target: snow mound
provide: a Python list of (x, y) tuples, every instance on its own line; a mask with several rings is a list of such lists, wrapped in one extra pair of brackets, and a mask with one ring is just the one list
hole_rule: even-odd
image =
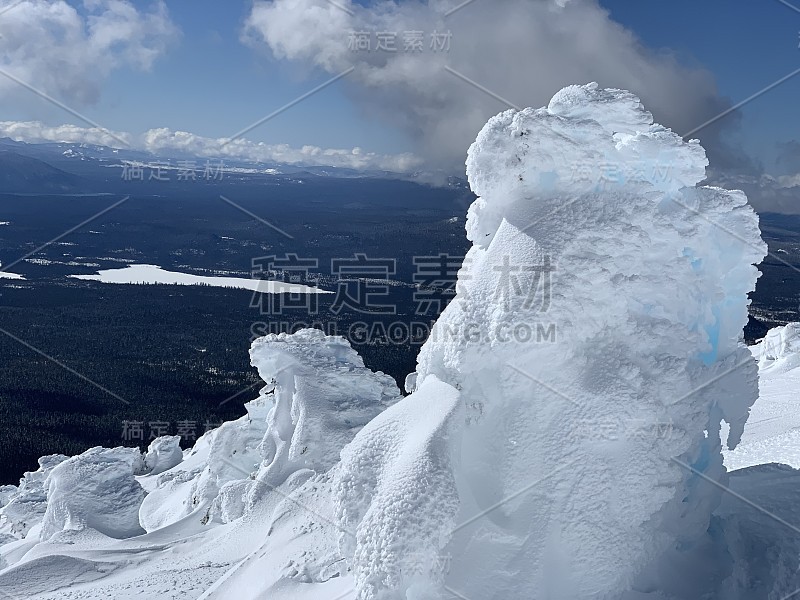
[(65, 530), (80, 530), (91, 528), (113, 538), (122, 539), (145, 533), (139, 523), (139, 509), (146, 493), (135, 479), (135, 474), (141, 473), (143, 466), (141, 453), (136, 448), (123, 448), (107, 449), (98, 447), (63, 462), (51, 470), (44, 485), (47, 492), (47, 507), (43, 519), (40, 537), (43, 541), (49, 540), (58, 533)]
[(162, 436), (152, 441), (144, 457), (144, 464), (149, 474), (153, 475), (157, 475), (178, 465), (183, 460), (183, 452), (180, 446), (181, 436)]
[(5, 500), (0, 511), (0, 535), (6, 535), (21, 539), (26, 537), (29, 532), (40, 524), (45, 514), (47, 506), (47, 491), (45, 482), (53, 469), (69, 457), (62, 455), (50, 455), (39, 459), (39, 469), (34, 472), (26, 472), (16, 489), (12, 486), (4, 487)]
[(354, 571), (359, 600), (368, 600), (389, 597), (402, 598), (407, 590), (413, 590), (415, 597), (438, 590), (444, 578), (445, 561), (440, 560), (440, 552), (449, 539), (459, 507), (450, 453), (450, 432), (461, 416), (458, 390), (431, 377), (419, 390), (384, 412), (368, 424), (344, 450), (334, 476), (334, 489), (337, 500), (337, 514), (343, 531), (340, 540), (343, 553), (348, 557)]
[(766, 247), (760, 237), (757, 218), (741, 192), (695, 186), (704, 178), (707, 161), (702, 147), (655, 123), (632, 93), (589, 85), (559, 91), (547, 108), (504, 112), (489, 121), (470, 148), (466, 168), (472, 188), (481, 197), (470, 207), (466, 230), (473, 244), (460, 274), (456, 297), (440, 317), (419, 356), (415, 386), (433, 376), (461, 390), (470, 423), (463, 428), (457, 472), (463, 526), (444, 551), (453, 557), (446, 583), (466, 597), (528, 599), (531, 589), (546, 590), (549, 598), (608, 598), (632, 589), (658, 587), (661, 557), (704, 536), (720, 493), (700, 476), (724, 482), (719, 431), (723, 418), (730, 425), (727, 443), (735, 447), (757, 392), (757, 367), (741, 341), (749, 300)]

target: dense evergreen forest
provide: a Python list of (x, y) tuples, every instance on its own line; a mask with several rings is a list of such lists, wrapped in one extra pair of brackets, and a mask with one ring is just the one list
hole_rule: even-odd
[[(24, 471), (35, 469), (38, 457), (52, 453), (77, 454), (92, 446), (147, 445), (152, 437), (163, 434), (182, 435), (186, 447), (207, 429), (244, 414), (243, 403), (256, 396), (261, 382), (249, 362), (248, 349), (253, 336), (290, 330), (306, 323), (349, 338), (370, 368), (391, 374), (401, 387), (405, 375), (414, 370), (416, 356), (430, 324), (447, 301), (421, 311), (416, 295), (420, 283), (418, 258), (447, 254), (458, 264), (469, 246), (464, 236), (464, 214), (472, 196), (462, 188), (434, 188), (398, 181), (307, 178), (302, 184), (237, 184), (232, 192), (243, 211), (220, 201), (216, 190), (177, 189), (169, 198), (152, 194), (134, 196), (113, 211), (51, 244), (39, 247), (113, 202), (115, 197), (0, 196), (0, 243), (0, 261), (26, 277), (26, 281), (0, 280), (0, 400), (0, 483), (16, 483)], [(311, 315), (297, 307), (276, 315), (249, 291), (208, 287), (99, 284), (66, 278), (72, 274), (89, 274), (138, 262), (203, 275), (226, 274), (248, 278), (265, 256), (287, 256), (314, 257), (318, 286), (334, 291), (341, 276), (331, 272), (337, 260), (361, 254), (393, 261), (386, 302), (394, 308), (385, 313), (338, 305), (334, 296), (322, 297)], [(800, 252), (800, 221), (788, 228), (786, 215), (773, 220), (767, 215), (761, 221), (772, 250), (787, 260), (766, 259), (746, 334), (751, 342), (772, 326), (797, 319), (800, 278), (787, 262), (796, 262)], [(393, 338), (392, 323), (417, 324), (410, 335)], [(361, 285), (369, 287), (369, 274), (361, 274)], [(292, 298), (276, 296), (285, 308)], [(252, 218), (262, 214), (269, 222)]]
[[(90, 284), (65, 285), (1, 287), (0, 328), (14, 336), (0, 335), (0, 483), (15, 483), (24, 471), (36, 468), (36, 458), (49, 453), (77, 454), (92, 446), (138, 445), (144, 448), (152, 437), (162, 434), (182, 435), (186, 446), (209, 428), (244, 414), (243, 403), (256, 397), (262, 382), (249, 364), (248, 352), (254, 322), (271, 330), (269, 319), (251, 307), (252, 294), (246, 291), (205, 287)], [(397, 344), (372, 341), (355, 345), (369, 367), (389, 373), (401, 383), (404, 375), (413, 370), (418, 344)], [(363, 314), (342, 314), (335, 316), (345, 333), (352, 322), (363, 319)], [(284, 319), (274, 323), (274, 332), (285, 330)]]

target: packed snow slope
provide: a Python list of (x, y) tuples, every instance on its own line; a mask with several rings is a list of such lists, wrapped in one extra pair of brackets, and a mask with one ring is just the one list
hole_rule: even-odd
[[(755, 467), (729, 478), (722, 461), (739, 460), (760, 435), (745, 426), (758, 392), (758, 368), (779, 380), (792, 374), (791, 343), (757, 362), (740, 339), (765, 246), (743, 193), (701, 186), (707, 163), (703, 149), (657, 124), (631, 93), (590, 85), (565, 88), (545, 108), (505, 112), (490, 120), (468, 152), (467, 173), (478, 199), (469, 210), (466, 234), (474, 244), (459, 275), (458, 295), (443, 313), (407, 382), (406, 398), (386, 374), (370, 372), (346, 341), (312, 330), (258, 339), (250, 357), (266, 384), (245, 415), (203, 436), (191, 450), (180, 452), (175, 438), (156, 439), (147, 451), (93, 449), (78, 457), (46, 456), (37, 472), (26, 474), (19, 487), (0, 488), (0, 597), (49, 599), (162, 598), (302, 600), (567, 599), (677, 600), (782, 598), (800, 586), (800, 531), (792, 528), (799, 481), (791, 467)], [(771, 402), (763, 386), (759, 406)]]
[(740, 443), (734, 451), (725, 452), (725, 465), (731, 470), (769, 463), (782, 463), (796, 469), (800, 468), (800, 368), (800, 323), (791, 323), (783, 327), (772, 329), (763, 340), (750, 348), (759, 366), (760, 399), (753, 408)]

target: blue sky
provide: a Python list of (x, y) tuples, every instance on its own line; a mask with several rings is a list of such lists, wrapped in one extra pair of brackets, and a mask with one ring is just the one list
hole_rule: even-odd
[[(680, 53), (684, 60), (696, 61), (711, 70), (717, 81), (721, 93), (736, 103), (747, 98), (800, 67), (800, 10), (795, 11), (778, 0), (747, 1), (743, 0), (654, 0), (642, 1), (620, 0), (602, 0), (602, 4), (610, 10), (612, 18), (636, 33), (646, 45), (656, 49), (667, 48)], [(776, 142), (800, 138), (798, 111), (800, 107), (800, 74), (742, 107), (742, 140), (752, 155), (770, 157), (774, 154)]]
[[(110, 84), (114, 104), (104, 102), (95, 113), (98, 121), (109, 127), (137, 131), (158, 127), (185, 130), (211, 137), (230, 136), (330, 78), (314, 70), (273, 59), (268, 51), (257, 51), (240, 42), (240, 32), (251, 2), (244, 0), (192, 0), (192, 2), (172, 2), (168, 4), (173, 19), (183, 30), (182, 40), (156, 63), (153, 73), (117, 72)], [(311, 144), (323, 147), (343, 147), (362, 146), (378, 152), (405, 151), (411, 147), (397, 132), (387, 128), (376, 132), (377, 123), (365, 124), (360, 112), (346, 97), (341, 86), (334, 85), (313, 96), (248, 135), (250, 139), (272, 143), (289, 143), (296, 146)]]
[[(104, 83), (102, 96), (97, 104), (80, 108), (80, 112), (103, 126), (116, 131), (139, 132), (158, 127), (188, 131), (210, 137), (227, 137), (331, 78), (316, 70), (274, 59), (267, 50), (257, 51), (239, 41), (243, 23), (251, 4), (250, 0), (193, 0), (189, 2), (167, 2), (169, 14), (183, 33), (147, 73), (127, 67), (114, 72)], [(249, 134), (248, 138), (269, 143), (288, 143), (295, 146), (310, 144), (326, 147), (346, 147), (361, 146), (377, 152), (403, 152), (411, 149), (410, 143), (401, 132), (374, 122), (367, 122), (338, 85), (303, 101), (301, 110), (288, 111)], [(1, 118), (11, 120), (41, 120), (51, 125), (66, 123), (82, 125), (81, 121), (31, 95), (22, 102), (8, 107)]]
[[(181, 32), (146, 73), (126, 67), (113, 69), (102, 82), (99, 101), (79, 108), (83, 113), (109, 129), (139, 133), (159, 126), (210, 137), (226, 137), (292, 100), (332, 76), (313, 61), (281, 60), (274, 58), (267, 44), (257, 48), (243, 44), (240, 38), (244, 22), (253, 7), (251, 0), (194, 0), (190, 2), (166, 2), (171, 18)], [(710, 69), (721, 95), (736, 103), (800, 67), (800, 13), (778, 0), (648, 0), (600, 0), (615, 21), (632, 31), (651, 50), (677, 53), (682, 64)], [(378, 153), (414, 152), (417, 142), (414, 132), (385, 118), (366, 116), (365, 103), (356, 101), (354, 96), (368, 94), (340, 81), (246, 135), (254, 141), (340, 148), (360, 147)], [(742, 108), (741, 147), (768, 164), (773, 160), (777, 143), (799, 138), (795, 111), (800, 93), (800, 75)], [(2, 120), (40, 120), (50, 125), (81, 122), (35, 97), (7, 104)], [(534, 104), (540, 99), (512, 98), (513, 103)], [(492, 0), (478, 0), (467, 11)], [(497, 103), (489, 109), (499, 111), (505, 107)], [(548, 56), (538, 56), (536, 60), (548, 61)], [(309, 30), (309, 44), (315, 33)]]

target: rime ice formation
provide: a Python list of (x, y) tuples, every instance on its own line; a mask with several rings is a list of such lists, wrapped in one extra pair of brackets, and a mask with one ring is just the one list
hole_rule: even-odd
[(800, 323), (790, 323), (785, 326), (771, 329), (767, 334), (765, 338), (751, 348), (761, 371), (770, 373), (778, 371), (787, 372), (800, 366)]
[[(447, 583), (465, 595), (501, 599), (528, 598), (530, 589), (545, 590), (548, 599), (607, 598), (633, 587), (651, 588), (660, 575), (647, 570), (661, 556), (695, 543), (706, 529), (718, 495), (693, 469), (714, 480), (724, 480), (719, 432), (721, 419), (730, 424), (729, 445), (735, 446), (757, 392), (757, 369), (740, 340), (759, 263), (766, 252), (756, 218), (743, 193), (695, 185), (703, 179), (707, 162), (702, 147), (656, 124), (632, 93), (589, 85), (568, 87), (555, 95), (547, 108), (505, 112), (489, 120), (470, 149), (466, 168), (472, 188), (480, 197), (469, 210), (467, 233), (473, 244), (459, 277), (458, 295), (440, 317), (418, 359), (417, 386), (434, 376), (460, 389), (471, 422), (462, 431), (457, 478), (463, 523), (486, 510), (486, 517), (456, 531), (445, 551), (453, 557)], [(508, 340), (508, 332), (544, 323), (556, 326), (557, 342)], [(462, 333), (477, 323), (487, 335), (479, 341)], [(528, 493), (514, 494), (539, 481)]]
[[(458, 294), (435, 326), (402, 397), (390, 377), (369, 371), (347, 341), (312, 330), (258, 339), (250, 357), (266, 385), (241, 418), (203, 435), (192, 449), (179, 453), (174, 437), (156, 440), (145, 455), (95, 449), (75, 458), (49, 457), (16, 488), (0, 488), (0, 595), (41, 600), (165, 597), (319, 600), (561, 599), (679, 600), (783, 597), (799, 587), (800, 544), (751, 507), (731, 505), (711, 482), (728, 483), (721, 452), (729, 462), (755, 442), (747, 416), (758, 393), (757, 368), (781, 378), (792, 374), (796, 349), (788, 330), (775, 332), (752, 353), (739, 341), (765, 246), (743, 193), (701, 186), (706, 164), (704, 149), (658, 125), (632, 94), (591, 85), (564, 88), (546, 108), (504, 112), (490, 120), (468, 152), (467, 173), (478, 198), (468, 211), (467, 234), (473, 245), (459, 275)], [(741, 495), (755, 494), (789, 522), (800, 480), (792, 472), (773, 467), (738, 473), (729, 481)]]
[(248, 506), (299, 471), (307, 476), (327, 471), (338, 459), (339, 452), (365, 424), (401, 396), (392, 378), (366, 370), (362, 360), (346, 341), (315, 330), (305, 330), (293, 335), (272, 335), (256, 340), (251, 348), (251, 361), (267, 384), (258, 399), (246, 405), (248, 414), (202, 436), (180, 465), (161, 474), (142, 505), (140, 517), (144, 529), (153, 531), (198, 513), (203, 520), (226, 523), (241, 517)]
[(149, 474), (156, 475), (168, 470), (176, 466), (182, 462), (183, 458), (183, 453), (180, 447), (181, 438), (178, 436), (163, 436), (152, 441), (147, 451), (144, 456), (144, 466)]
[(263, 461), (260, 476), (272, 486), (282, 482), (291, 474), (301, 469), (308, 469), (320, 472), (327, 470), (337, 462), (339, 452), (363, 426), (400, 398), (400, 393), (393, 379), (387, 375), (366, 369), (361, 358), (344, 339), (325, 335), (316, 330), (305, 330), (293, 335), (270, 335), (255, 341), (251, 349), (251, 361), (263, 379), (273, 386), (274, 406), (267, 418), (268, 430), (260, 448)]
[(43, 541), (49, 540), (61, 531), (91, 529), (113, 538), (123, 539), (144, 533), (138, 518), (139, 508), (145, 496), (145, 491), (134, 477), (143, 471), (142, 455), (137, 448), (93, 448), (82, 454), (64, 461), (52, 469), (44, 484), (47, 494), (47, 506), (42, 522), (40, 537)]
[(5, 535), (17, 538), (23, 538), (40, 524), (47, 508), (47, 490), (45, 483), (53, 469), (69, 457), (61, 455), (50, 455), (39, 459), (39, 470), (25, 473), (17, 488), (10, 487), (4, 487), (4, 501), (0, 507), (0, 535)]

